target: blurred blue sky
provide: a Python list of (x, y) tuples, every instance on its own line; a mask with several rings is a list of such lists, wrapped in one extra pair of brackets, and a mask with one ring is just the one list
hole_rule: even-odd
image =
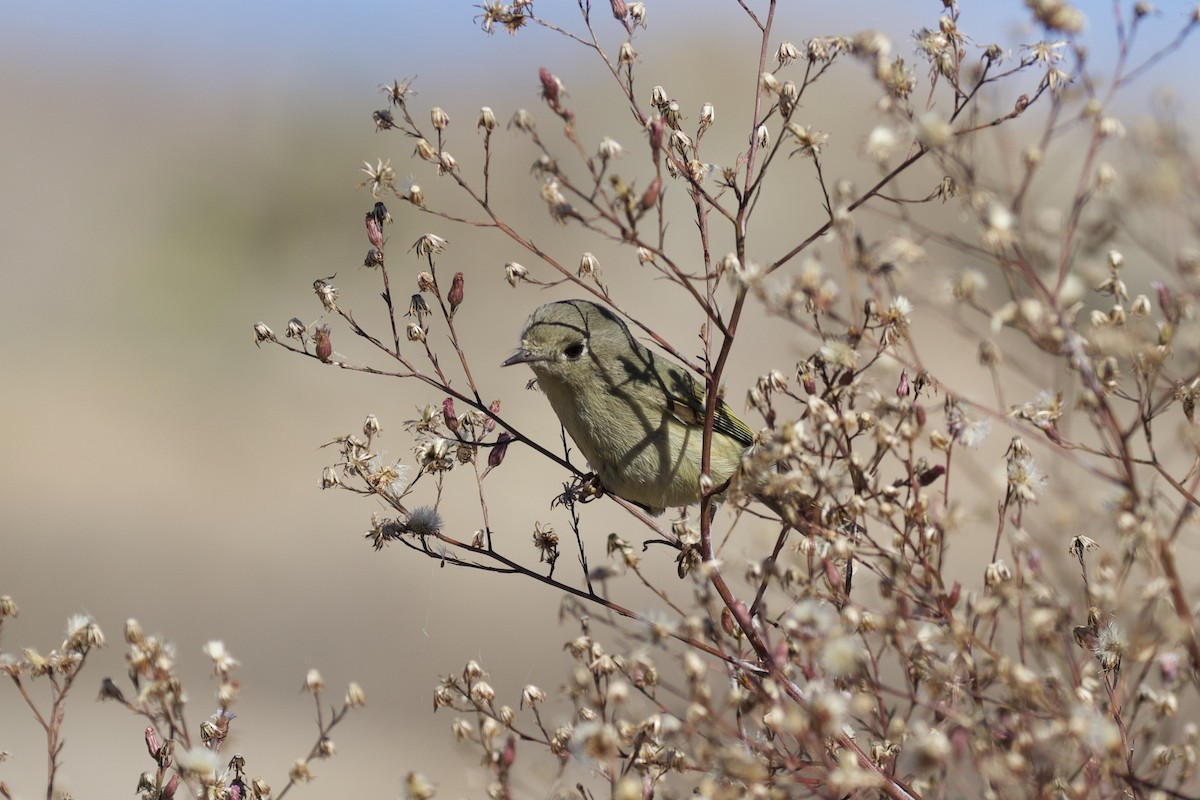
[[(464, 75), (483, 41), (473, 17), (479, 12), (474, 0), (331, 2), (240, 2), (233, 0), (187, 3), (132, 0), (108, 4), (70, 0), (57, 3), (11, 2), (0, 13), (0, 62), (51, 65), (72, 71), (75, 83), (62, 87), (65, 101), (75, 92), (86, 91), (90, 70), (135, 67), (194, 89), (236, 83), (272, 84), (303, 75), (317, 91), (346, 85), (342, 81), (378, 80), (421, 67), (426, 78), (432, 64), (442, 67), (449, 76)], [(941, 11), (941, 0), (858, 0), (834, 5), (784, 0), (778, 5), (778, 35), (798, 41), (822, 33), (847, 33), (872, 25), (898, 37), (911, 31), (889, 28), (896, 16), (927, 19), (931, 25)], [(977, 36), (991, 36), (1007, 47), (1039, 37), (1026, 23), (1027, 13), (1021, 0), (967, 0), (961, 4), (963, 28)], [(662, 0), (649, 3), (650, 26), (684, 6), (693, 9), (693, 30), (680, 30), (678, 35), (701, 40), (718, 38), (723, 30), (720, 13), (734, 4), (712, 0)], [(1095, 56), (1111, 54), (1111, 4), (1105, 0), (1087, 0), (1077, 4), (1093, 19), (1091, 28), (1105, 33), (1087, 40)], [(1145, 46), (1174, 33), (1194, 4), (1176, 1), (1160, 3), (1159, 18), (1142, 32)], [(543, 15), (571, 20), (577, 16), (576, 3), (569, 0), (542, 0), (537, 7)], [(581, 51), (554, 37), (539, 37), (534, 57), (551, 61), (559, 48), (576, 55)], [(518, 49), (531, 40), (497, 35), (491, 47)], [(1196, 64), (1195, 46), (1172, 62), (1175, 69)], [(607, 1), (593, 3), (594, 17), (608, 24)]]

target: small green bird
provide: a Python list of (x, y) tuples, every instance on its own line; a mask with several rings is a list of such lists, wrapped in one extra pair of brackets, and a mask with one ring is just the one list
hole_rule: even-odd
[[(659, 514), (667, 507), (684, 506), (699, 502), (705, 396), (704, 387), (687, 370), (656, 355), (635, 339), (624, 322), (609, 309), (583, 299), (544, 304), (531, 314), (522, 332), (520, 349), (502, 365), (528, 363), (559, 420), (595, 472), (604, 489)], [(716, 409), (710, 455), (710, 475), (714, 486), (720, 486), (735, 474), (747, 449), (754, 444), (754, 433), (719, 399)]]

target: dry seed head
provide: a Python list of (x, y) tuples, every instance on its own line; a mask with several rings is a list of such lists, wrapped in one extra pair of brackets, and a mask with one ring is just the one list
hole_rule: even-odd
[(510, 285), (515, 288), (518, 282), (525, 279), (528, 273), (526, 268), (516, 262), (508, 262), (505, 266), (505, 279)]
[(606, 161), (621, 157), (624, 152), (623, 147), (613, 139), (609, 137), (604, 137), (600, 142), (598, 146), (598, 154), (602, 161)]
[(444, 252), (448, 241), (442, 237), (431, 233), (424, 233), (409, 248), (410, 252), (415, 250), (418, 257), (423, 257)]
[(446, 112), (440, 107), (435, 106), (430, 110), (431, 123), (434, 128), (439, 131), (445, 130), (448, 127), (450, 120)]
[(770, 133), (766, 125), (760, 125), (756, 130), (752, 139), (752, 144), (754, 144), (761, 148), (768, 148), (770, 145)]
[(405, 796), (406, 800), (432, 800), (436, 793), (436, 788), (424, 775), (411, 771), (407, 775), (405, 781)]
[(266, 341), (273, 342), (277, 341), (276, 337), (272, 330), (263, 322), (257, 322), (254, 326), (256, 344)]
[(578, 271), (577, 273), (579, 277), (590, 277), (596, 274), (599, 268), (598, 259), (590, 252), (585, 252), (581, 257)]
[(884, 165), (891, 156), (897, 144), (896, 134), (887, 126), (881, 125), (874, 128), (870, 133), (864, 147), (865, 154), (874, 161)]
[(423, 207), (425, 203), (424, 197), (420, 185), (415, 182), (409, 182), (405, 196), (411, 203), (419, 207)]
[(618, 63), (625, 65), (631, 65), (636, 61), (637, 54), (631, 42), (627, 40), (620, 45), (618, 56)]
[(415, 145), (414, 154), (420, 157), (421, 159), (431, 163), (439, 163), (439, 155), (437, 149), (424, 138), (418, 138)]
[(319, 485), (321, 489), (327, 489), (339, 486), (341, 482), (337, 472), (333, 467), (324, 467)]
[(477, 130), (481, 128), (489, 132), (494, 129), (497, 121), (493, 110), (487, 106), (482, 106), (477, 119), (476, 128)]
[(782, 67), (790, 64), (797, 60), (800, 56), (800, 51), (791, 41), (785, 41), (780, 44), (775, 54), (775, 59)]
[(307, 331), (307, 326), (298, 318), (293, 318), (288, 321), (286, 338), (302, 339)]
[(527, 109), (518, 109), (508, 123), (509, 128), (515, 128), (520, 131), (528, 133), (535, 130), (535, 120)]

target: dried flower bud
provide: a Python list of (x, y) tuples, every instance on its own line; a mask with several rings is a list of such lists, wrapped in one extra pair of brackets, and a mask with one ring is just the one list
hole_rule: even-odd
[(793, 80), (787, 80), (782, 85), (779, 92), (780, 106), (781, 112), (785, 115), (791, 115), (797, 104), (799, 93), (798, 87)]
[(775, 54), (775, 60), (782, 66), (789, 65), (800, 57), (800, 53), (797, 47), (789, 41), (783, 41), (780, 45)]
[(635, 62), (637, 54), (631, 42), (627, 40), (620, 45), (618, 53), (618, 63), (625, 65), (631, 65)]
[(639, 246), (637, 249), (637, 256), (639, 264), (643, 266), (648, 263), (653, 264), (657, 261), (654, 252), (643, 246)]
[(377, 201), (374, 205), (370, 213), (374, 216), (381, 228), (385, 224), (389, 224), (393, 222), (393, 218), (384, 203)]
[(765, 125), (760, 125), (755, 132), (752, 142), (761, 148), (767, 148), (770, 144), (770, 135), (769, 131)]
[(653, 207), (657, 201), (662, 189), (662, 180), (660, 176), (656, 176), (647, 188), (639, 202), (639, 206), (643, 212)]
[(375, 414), (368, 414), (364, 421), (363, 430), (364, 435), (369, 438), (382, 432), (382, 429), (378, 419)]
[(162, 744), (155, 729), (153, 725), (145, 727), (144, 736), (146, 744), (150, 757), (157, 761), (162, 748)]
[(646, 10), (646, 6), (644, 2), (633, 2), (628, 5), (628, 14), (629, 18), (634, 25), (640, 25), (645, 28)]
[(357, 708), (365, 706), (365, 694), (361, 686), (356, 682), (351, 682), (348, 686), (345, 701), (345, 705), (350, 708)]
[(337, 311), (336, 301), (339, 291), (328, 282), (333, 276), (328, 279), (317, 279), (313, 284), (314, 290), (327, 311)]
[(563, 87), (561, 81), (551, 73), (549, 69), (543, 66), (539, 68), (538, 75), (541, 86), (542, 98), (546, 101), (549, 108), (557, 113), (561, 112), (560, 100), (563, 93)]
[(425, 203), (424, 197), (420, 185), (414, 182), (409, 185), (406, 197), (413, 204), (419, 207), (423, 207)]
[(271, 329), (264, 322), (257, 322), (254, 327), (256, 346), (265, 341), (276, 342), (277, 338)]
[(769, 94), (778, 94), (780, 87), (780, 83), (776, 77), (771, 72), (764, 72), (760, 74), (760, 81), (759, 85), (760, 91)]
[(508, 262), (505, 266), (505, 274), (506, 280), (514, 289), (518, 282), (526, 278), (528, 270), (517, 262)]
[(490, 449), (488, 457), (488, 463), (489, 467), (494, 468), (500, 466), (505, 457), (508, 445), (512, 441), (514, 437), (506, 431), (502, 431), (498, 436), (495, 445)]
[(460, 428), (460, 422), (456, 413), (453, 398), (449, 397), (444, 399), (442, 406), (442, 413), (446, 426), (452, 433), (456, 433)]
[(291, 318), (288, 323), (288, 328), (286, 334), (287, 338), (302, 339), (307, 332), (307, 326), (298, 318)]
[(423, 271), (418, 274), (417, 279), (418, 288), (420, 292), (432, 291), (436, 291), (436, 282), (432, 274), (428, 271)]
[(448, 241), (440, 236), (430, 233), (424, 233), (409, 248), (410, 252), (415, 250), (418, 257), (423, 257), (444, 252)]
[(662, 116), (655, 116), (648, 122), (649, 139), (652, 153), (655, 157), (659, 153), (662, 147), (665, 125)]
[(496, 122), (496, 118), (492, 109), (487, 106), (483, 106), (480, 110), (476, 126), (477, 130), (481, 128), (489, 132), (495, 128)]
[(330, 329), (328, 325), (321, 325), (313, 333), (313, 341), (315, 345), (315, 354), (322, 362), (329, 363), (332, 355), (332, 347), (330, 335)]
[(406, 336), (409, 342), (426, 342), (426, 334), (422, 326), (415, 322), (413, 323), (409, 323), (406, 327)]
[(702, 130), (706, 129), (714, 123), (715, 119), (715, 108), (712, 102), (705, 102), (701, 108), (699, 116), (699, 125)]
[(446, 112), (440, 107), (435, 106), (430, 111), (431, 123), (434, 128), (439, 131), (445, 130), (448, 126), (450, 121)]
[(584, 252), (581, 257), (577, 275), (582, 278), (590, 277), (596, 274), (598, 270), (598, 260), (592, 252)]
[(678, 101), (672, 100), (667, 105), (665, 110), (662, 115), (663, 120), (671, 129), (678, 129), (684, 119)]
[(535, 129), (535, 123), (531, 114), (525, 109), (518, 109), (508, 123), (509, 128), (515, 128), (523, 132), (533, 132)]
[(409, 308), (405, 315), (409, 317), (415, 317), (419, 324), (424, 325), (425, 318), (431, 314), (431, 310), (425, 300), (422, 294), (419, 293), (411, 295)]
[(610, 137), (604, 137), (600, 142), (598, 148), (598, 154), (602, 161), (606, 161), (621, 157), (624, 151), (622, 146)]
[(369, 210), (365, 219), (367, 227), (367, 241), (371, 241), (371, 246), (378, 249), (383, 247), (383, 230), (379, 228), (379, 222)]
[(405, 796), (406, 800), (430, 800), (436, 795), (436, 790), (433, 784), (423, 775), (419, 773), (410, 771), (406, 776), (405, 785)]
[(321, 489), (327, 489), (336, 487), (341, 483), (337, 471), (332, 467), (325, 467), (322, 472), (321, 480), (319, 485)]
[(375, 268), (384, 265), (384, 258), (383, 253), (377, 248), (371, 247), (364, 259), (363, 265), (368, 268)]
[(432, 163), (439, 163), (440, 161), (438, 150), (424, 138), (418, 138), (415, 145), (414, 154), (426, 161)]
[(161, 800), (171, 800), (176, 794), (182, 779), (182, 775), (176, 771), (163, 787), (159, 796)]
[(307, 673), (303, 690), (313, 694), (317, 694), (325, 689), (325, 683), (319, 671), (315, 669), (310, 669)]
[(530, 684), (524, 687), (522, 694), (522, 699), (521, 704), (523, 708), (526, 705), (533, 707), (540, 703), (545, 701), (546, 697), (545, 693), (538, 686)]
[(453, 276), (451, 287), (447, 294), (447, 299), (451, 308), (450, 315), (452, 317), (464, 300), (465, 282), (464, 274), (460, 271)]
[(390, 109), (381, 109), (373, 112), (372, 117), (376, 125), (377, 131), (389, 130), (395, 127), (395, 123), (394, 116)]
[[(483, 423), (483, 432), (487, 434), (493, 431), (497, 423), (493, 416), (487, 416)], [(489, 415), (498, 415), (502, 402), (498, 399), (494, 399), (489, 406)]]

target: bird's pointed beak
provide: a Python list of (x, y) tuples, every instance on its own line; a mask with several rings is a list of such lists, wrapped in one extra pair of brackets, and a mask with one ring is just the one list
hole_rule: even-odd
[(538, 356), (524, 347), (522, 347), (500, 365), (504, 367), (522, 363), (526, 363), (541, 360)]

